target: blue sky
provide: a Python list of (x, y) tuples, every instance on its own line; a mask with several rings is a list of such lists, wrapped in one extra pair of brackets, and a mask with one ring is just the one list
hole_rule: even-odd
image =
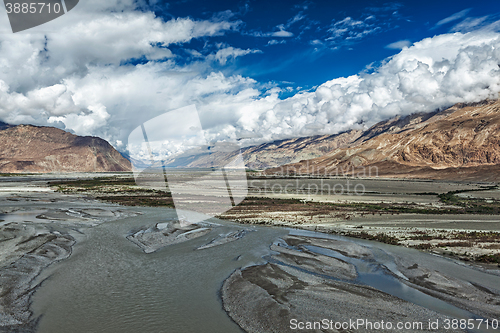
[[(417, 112), (429, 112), (459, 103), (498, 98), (500, 90), (500, 2), (496, 0), (443, 1), (236, 1), (80, 0), (79, 4), (67, 14), (36, 28), (13, 34), (7, 19), (0, 20), (0, 122), (54, 126), (81, 135), (90, 135), (104, 138), (121, 151), (130, 151), (129, 135), (141, 124), (172, 110), (195, 104), (207, 141), (237, 141), (243, 146), (287, 138), (323, 134), (333, 134), (352, 129), (365, 129), (380, 121)], [(172, 151), (180, 152), (197, 143), (180, 138), (168, 141)], [(4, 6), (0, 6), (0, 17), (7, 17)]]
[[(219, 42), (242, 49), (260, 50), (261, 52), (247, 55), (228, 62), (222, 66), (212, 65), (215, 69), (230, 73), (238, 73), (263, 82), (272, 82), (310, 88), (337, 77), (352, 75), (362, 71), (399, 52), (387, 45), (400, 41), (411, 43), (436, 35), (465, 29), (456, 26), (465, 20), (476, 18), (485, 18), (482, 24), (495, 20), (500, 12), (500, 1), (492, 0), (466, 1), (447, 0), (437, 1), (424, 0), (420, 1), (262, 1), (191, 1), (160, 1), (151, 7), (156, 14), (166, 19), (181, 17), (191, 17), (197, 19), (209, 19), (217, 15), (226, 15), (235, 21), (241, 21), (241, 28), (233, 33), (211, 38), (210, 46), (206, 46), (207, 39), (194, 40), (190, 43), (177, 46), (177, 51), (181, 61), (191, 61), (196, 60), (181, 50), (190, 47), (206, 55)], [(438, 24), (446, 18), (450, 20)], [(280, 34), (281, 30), (289, 32)]]

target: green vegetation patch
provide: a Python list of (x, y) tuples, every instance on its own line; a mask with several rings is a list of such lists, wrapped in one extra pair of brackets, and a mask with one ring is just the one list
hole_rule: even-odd
[(143, 193), (160, 194), (163, 196), (170, 196), (170, 192), (139, 187), (133, 178), (107, 177), (98, 177), (98, 178), (67, 181), (57, 181), (49, 182), (48, 184), (57, 188), (57, 191), (65, 193), (77, 192), (81, 193), (84, 192), (109, 193), (124, 194)]
[(460, 232), (454, 233), (451, 237), (454, 239), (462, 240), (461, 239), (479, 242), (499, 242), (500, 240), (500, 232), (477, 231), (462, 231)]
[(422, 244), (418, 244), (411, 247), (422, 250), (427, 250), (432, 248), (433, 246), (431, 244), (427, 243), (420, 243)]
[(478, 256), (475, 260), (479, 262), (492, 263), (500, 264), (500, 254), (494, 254), (490, 255), (484, 255)]
[(174, 204), (171, 196), (143, 196), (137, 195), (135, 196), (96, 196), (96, 199), (114, 203), (123, 205), (128, 206), (136, 206), (159, 207), (163, 207), (174, 208)]
[(86, 179), (82, 179), (70, 181), (55, 181), (47, 183), (52, 186), (61, 187), (71, 188), (71, 187), (75, 188), (94, 189), (98, 189), (104, 186), (136, 186), (134, 178), (128, 178), (106, 177), (96, 177), (98, 178)]
[(56, 187), (58, 192), (67, 193), (76, 193), (89, 195), (99, 200), (130, 206), (138, 206), (165, 207), (174, 208), (173, 200), (170, 192), (166, 191), (144, 188), (138, 186), (133, 178), (111, 177), (98, 177), (98, 178), (67, 181), (58, 181), (50, 182), (49, 185)]
[(456, 206), (461, 207), (460, 210), (465, 214), (481, 214), (496, 215), (500, 214), (500, 202), (497, 200), (490, 200), (479, 198), (466, 198), (460, 197), (456, 194), (471, 192), (486, 191), (498, 189), (498, 186), (485, 186), (478, 189), (462, 190), (452, 191), (438, 195), (441, 202), (447, 204)]
[(380, 233), (373, 235), (366, 232), (361, 232), (357, 233), (350, 233), (349, 236), (352, 237), (370, 240), (373, 240), (392, 245), (400, 245), (399, 240), (395, 237), (382, 233)]

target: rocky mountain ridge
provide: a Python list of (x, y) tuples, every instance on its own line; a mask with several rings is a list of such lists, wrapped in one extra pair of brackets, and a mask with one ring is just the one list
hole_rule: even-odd
[[(351, 174), (359, 173), (360, 169), (369, 167), (376, 168), (379, 176), (421, 178), (487, 180), (493, 181), (500, 180), (500, 101), (488, 101), (472, 104), (458, 104), (440, 112), (413, 115), (403, 118), (397, 117), (373, 126), (347, 147), (336, 149), (318, 158), (286, 165), (287, 170), (294, 170), (298, 173), (334, 173), (337, 169), (350, 170)], [(269, 173), (281, 173), (284, 168), (276, 168), (265, 171)]]
[(276, 141), (265, 143), (255, 146), (246, 147), (228, 152), (213, 150), (209, 153), (204, 153), (188, 154), (177, 157), (175, 160), (167, 162), (166, 167), (200, 168), (215, 167), (222, 167), (231, 163), (238, 155), (241, 152), (243, 159), (247, 168), (252, 169), (264, 169), (290, 163), (294, 163), (303, 160), (307, 160), (322, 156), (326, 153), (338, 148), (346, 147), (360, 137), (363, 131), (357, 130), (352, 130), (343, 133), (332, 135), (320, 135), (308, 137), (295, 138)]
[(27, 125), (12, 126), (4, 123), (0, 123), (0, 173), (9, 173), (27, 172), (34, 173), (59, 172), (95, 172), (118, 171), (131, 171), (131, 163), (126, 159), (106, 141), (97, 137), (77, 136), (59, 129), (51, 127), (42, 127)]
[[(312, 173), (339, 174), (339, 168), (343, 175), (356, 175), (359, 169), (370, 167), (376, 168), (378, 176), (420, 178), (478, 180), (495, 181), (500, 180), (500, 101), (490, 100), (472, 104), (457, 104), (445, 110), (394, 118), (378, 123), (365, 131), (353, 130), (337, 134), (288, 139), (242, 148), (241, 153), (246, 166), (251, 169), (267, 169), (266, 173), (279, 173), (286, 169), (301, 173)], [(72, 172), (127, 171), (131, 170), (130, 162), (105, 141), (95, 137), (79, 137), (55, 128), (26, 125), (13, 126), (0, 122), (0, 172)], [(240, 150), (230, 152), (216, 151), (209, 153), (188, 154), (169, 162), (166, 166), (189, 168), (221, 167), (228, 164), (237, 157)]]

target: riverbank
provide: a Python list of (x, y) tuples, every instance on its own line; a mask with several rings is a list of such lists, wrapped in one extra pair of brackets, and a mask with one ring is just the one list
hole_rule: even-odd
[(105, 222), (132, 216), (137, 213), (100, 203), (92, 199), (55, 193), (44, 185), (45, 181), (14, 181), (10, 179), (8, 183), (2, 182), (0, 194), (0, 332), (35, 332), (37, 320), (32, 317), (31, 304), (31, 297), (43, 282), (37, 280), (41, 272), (53, 264), (69, 257), (76, 242), (85, 236), (85, 230)]
[(500, 265), (500, 191), (496, 184), (432, 181), (377, 179), (352, 179), (278, 178), (259, 177), (250, 180), (250, 194), (244, 202), (219, 217), (247, 224), (259, 224), (297, 228), (378, 241), (389, 244), (415, 248), (420, 250), (457, 258), (461, 260), (495, 266)]
[[(475, 275), (473, 269), (454, 266), (443, 259), (429, 260), (428, 255), (414, 256), (395, 252), (386, 247), (382, 253), (376, 247), (359, 245), (348, 240), (325, 238), (319, 234), (284, 237), (281, 243), (272, 245), (273, 254), (267, 258), (267, 264), (238, 269), (224, 282), (221, 293), (225, 311), (247, 332), (289, 332), (301, 326), (315, 332), (343, 332), (347, 331), (366, 332), (380, 331), (389, 332), (396, 330), (427, 332), (446, 332), (446, 324), (461, 319), (484, 318), (496, 323), (500, 309), (500, 292), (497, 287), (500, 276)], [(456, 326), (453, 332), (466, 332)]]
[[(315, 216), (314, 211), (317, 206), (313, 204), (308, 206), (308, 201), (294, 206), (286, 203), (274, 206), (271, 212), (261, 205), (252, 205), (227, 212), (218, 218), (236, 221), (243, 224), (276, 226), (302, 229), (377, 241), (388, 244), (403, 246), (462, 260), (495, 267), (500, 267), (500, 218), (494, 215), (469, 215), (407, 214), (397, 214), (379, 213), (366, 215), (362, 213), (349, 211), (353, 216), (347, 220), (325, 216), (325, 211)], [(274, 204), (280, 200), (273, 200)], [(306, 208), (299, 207), (306, 204)]]

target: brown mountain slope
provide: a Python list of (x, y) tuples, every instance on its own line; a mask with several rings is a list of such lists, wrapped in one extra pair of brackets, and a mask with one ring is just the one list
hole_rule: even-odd
[(12, 127), (4, 127), (0, 132), (0, 172), (6, 173), (23, 172), (93, 172), (116, 171), (127, 171), (131, 170), (130, 162), (118, 153), (107, 141), (96, 137), (80, 137), (56, 128), (48, 127), (39, 127), (28, 125), (20, 125)]
[(310, 159), (322, 156), (327, 153), (338, 148), (346, 147), (359, 138), (363, 131), (358, 130), (352, 130), (350, 131), (341, 133), (337, 135), (328, 135), (307, 137), (284, 140), (277, 141), (256, 146), (249, 147), (242, 149), (242, 154), (247, 167), (258, 169), (266, 168), (270, 166), (277, 166), (285, 164), (298, 162), (302, 160)]
[[(377, 168), (380, 176), (428, 178), (441, 179), (500, 180), (500, 118), (500, 101), (487, 101), (473, 105), (458, 104), (444, 111), (427, 115), (415, 115), (401, 119), (397, 118), (377, 124), (363, 134), (357, 141), (347, 148), (337, 149), (318, 158), (293, 164), (286, 166), (288, 170), (294, 170), (299, 173), (321, 173), (336, 174), (340, 170), (359, 173), (362, 168), (371, 166), (372, 176)], [(282, 172), (282, 168), (268, 170), (269, 173)]]
[[(297, 138), (276, 141), (255, 146), (246, 147), (241, 149), (242, 156), (246, 166), (251, 169), (263, 169), (314, 158), (322, 156), (326, 153), (338, 148), (346, 147), (360, 137), (362, 131), (356, 130), (352, 130), (338, 134)], [(167, 167), (183, 167), (194, 168), (221, 167), (231, 162), (238, 154), (239, 150), (230, 153), (220, 152), (216, 152), (190, 155), (188, 154), (178, 157), (174, 160), (167, 163)]]

